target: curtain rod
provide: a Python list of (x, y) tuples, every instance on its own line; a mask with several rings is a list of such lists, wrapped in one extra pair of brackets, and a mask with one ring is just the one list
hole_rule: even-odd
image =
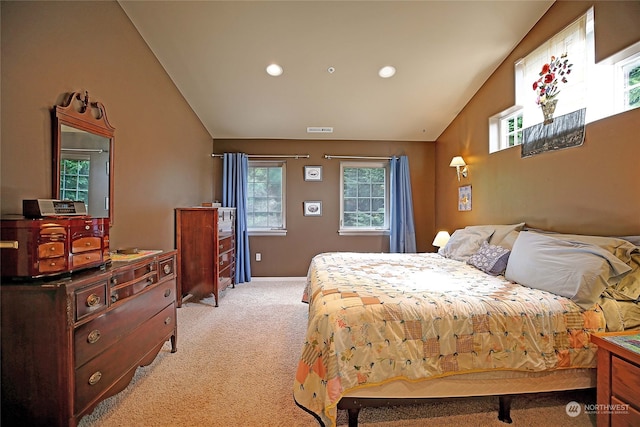
[[(298, 155), (247, 155), (247, 157), (252, 158), (294, 158), (292, 159), (308, 158), (311, 156), (307, 154), (300, 154)], [(211, 156), (215, 158), (216, 157), (222, 158), (225, 155), (221, 154), (212, 153)]]
[(391, 157), (387, 157), (365, 156), (353, 156), (331, 155), (326, 155), (325, 153), (324, 158), (327, 159), (353, 159), (374, 160), (390, 160), (393, 158)]
[(72, 152), (89, 152), (102, 153), (106, 151), (102, 149), (77, 148), (61, 148), (61, 151)]

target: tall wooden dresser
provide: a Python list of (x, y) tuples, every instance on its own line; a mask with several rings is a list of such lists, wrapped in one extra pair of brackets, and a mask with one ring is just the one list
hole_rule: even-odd
[(151, 364), (167, 340), (171, 340), (172, 352), (176, 351), (176, 252), (171, 251), (147, 255), (137, 260), (114, 262), (105, 268), (84, 271), (73, 275), (54, 278), (18, 281), (3, 279), (1, 288), (2, 402), (2, 425), (74, 426), (102, 400), (126, 388), (138, 367)]
[(235, 208), (193, 207), (195, 208), (179, 208), (175, 209), (176, 217), (176, 245), (178, 252), (178, 285), (179, 293), (182, 297), (193, 296), (201, 298), (213, 294), (216, 307), (219, 303), (220, 292), (224, 290), (229, 286), (234, 286), (235, 268)]

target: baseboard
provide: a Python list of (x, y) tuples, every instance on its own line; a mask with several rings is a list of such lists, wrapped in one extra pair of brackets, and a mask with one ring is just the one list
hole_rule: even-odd
[(306, 277), (252, 277), (250, 282), (256, 282), (275, 281), (302, 281), (306, 280)]

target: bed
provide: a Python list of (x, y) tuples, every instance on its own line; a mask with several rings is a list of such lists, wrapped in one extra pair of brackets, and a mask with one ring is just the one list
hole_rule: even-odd
[(629, 240), (588, 236), (564, 235), (522, 230), (524, 224), (510, 226), (475, 226), (457, 230), (440, 253), (397, 254), (336, 252), (319, 254), (311, 260), (303, 300), (309, 304), (308, 326), (294, 382), (294, 399), (299, 406), (315, 416), (321, 425), (335, 426), (338, 408), (349, 409), (349, 425), (357, 425), (358, 408), (369, 405), (388, 405), (403, 399), (492, 395), (502, 396), (499, 418), (509, 423), (509, 396), (514, 394), (595, 387), (596, 347), (590, 341), (590, 333), (639, 328), (640, 252)]

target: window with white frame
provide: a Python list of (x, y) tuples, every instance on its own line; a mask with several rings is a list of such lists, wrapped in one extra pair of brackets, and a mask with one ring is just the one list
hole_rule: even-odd
[[(640, 107), (640, 42), (597, 64), (595, 62), (594, 19), (593, 8), (515, 64), (515, 97), (516, 105), (489, 118), (489, 151), (493, 152), (519, 145), (522, 141), (517, 138), (519, 114), (523, 129), (543, 122), (543, 115), (537, 101), (538, 94), (533, 88), (533, 83), (539, 79), (544, 65), (549, 63), (552, 57), (560, 57), (566, 53), (569, 64), (572, 64), (570, 73), (565, 75), (567, 82), (558, 84), (560, 93), (555, 112), (556, 117), (586, 107), (586, 124), (630, 109)], [(516, 136), (509, 130), (515, 130)]]
[(247, 220), (248, 230), (252, 235), (261, 234), (284, 234), (286, 230), (286, 201), (285, 196), (286, 170), (284, 161), (249, 161), (247, 195)]
[(359, 233), (383, 233), (389, 231), (389, 162), (342, 162), (341, 165), (340, 234)]

